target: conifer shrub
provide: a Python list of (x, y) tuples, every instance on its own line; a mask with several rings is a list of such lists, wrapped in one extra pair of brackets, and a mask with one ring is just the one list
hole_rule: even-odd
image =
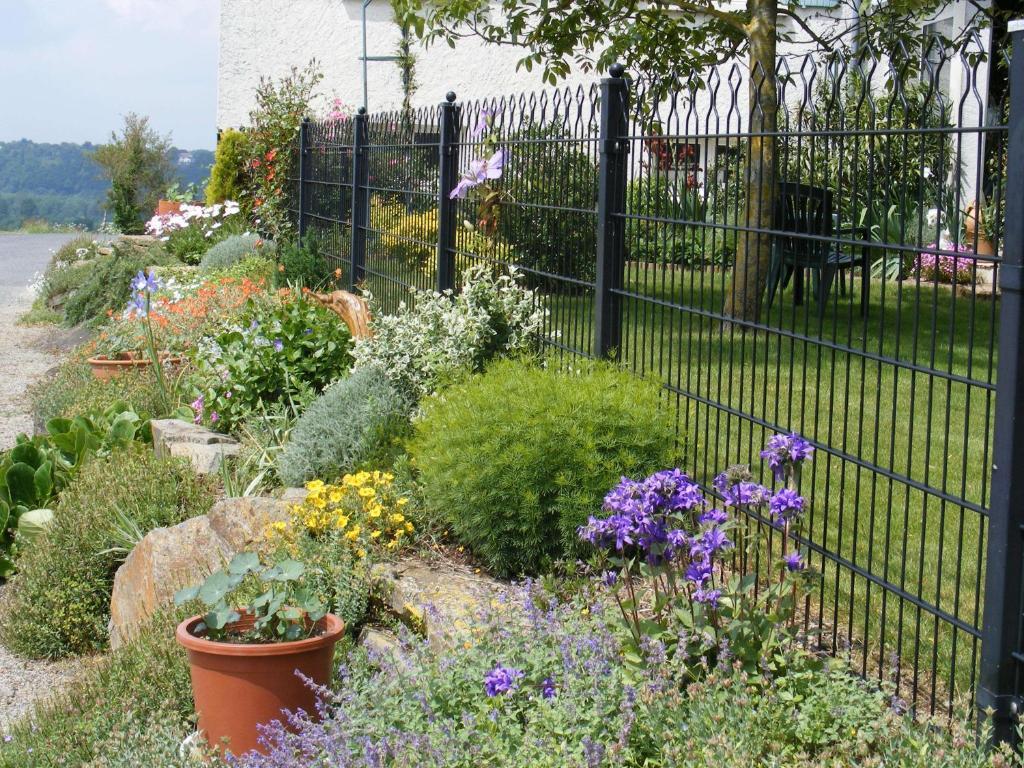
[(595, 364), (580, 372), (562, 372), (516, 360), (494, 362), (486, 371), (425, 400), (409, 448), (428, 512), (444, 523), (498, 575), (508, 576), (541, 572), (553, 559), (578, 553), (577, 528), (600, 509), (604, 496), (622, 475), (641, 477), (659, 468), (677, 465), (676, 431), (659, 404), (661, 386), (606, 364)]

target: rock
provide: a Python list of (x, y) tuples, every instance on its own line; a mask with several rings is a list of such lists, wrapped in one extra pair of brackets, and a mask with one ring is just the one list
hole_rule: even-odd
[(158, 458), (169, 454), (168, 446), (173, 443), (188, 443), (205, 445), (238, 443), (235, 439), (227, 435), (218, 433), (201, 426), (176, 419), (155, 419), (150, 422), (153, 436), (154, 450)]
[(361, 631), (357, 643), (373, 655), (381, 657), (390, 656), (396, 658), (401, 655), (401, 647), (398, 638), (389, 631), (366, 625)]
[(241, 447), (235, 443), (200, 444), (185, 442), (172, 442), (166, 446), (168, 455), (176, 457), (186, 458), (190, 461), (195, 472), (200, 475), (209, 475), (219, 473), (223, 458), (238, 456)]
[(176, 526), (153, 529), (134, 547), (115, 575), (111, 599), (110, 637), (111, 647), (115, 649), (132, 636), (136, 628), (163, 606), (171, 604), (175, 591), (195, 583), (204, 576), (220, 567), (233, 553), (215, 531), (205, 515), (184, 521)]
[(515, 588), (487, 577), (476, 575), (452, 563), (436, 566), (417, 559), (408, 559), (392, 564), (377, 565), (371, 571), (371, 588), (384, 606), (410, 627), (425, 634), (432, 647), (440, 651), (472, 633), (478, 614), (485, 608), (503, 603), (511, 605), (509, 595)]
[(287, 505), (279, 500), (262, 497), (225, 498), (215, 504), (209, 514), (190, 519), (175, 526), (152, 530), (136, 545), (115, 575), (111, 599), (110, 640), (113, 649), (131, 637), (136, 628), (162, 607), (170, 604), (176, 591), (199, 581), (209, 573), (219, 568), (239, 552), (256, 548), (262, 543), (266, 525), (287, 516)]
[(308, 493), (307, 489), (300, 487), (284, 488), (280, 495), (280, 500), (288, 504), (300, 504), (304, 502)]
[(270, 523), (287, 519), (289, 506), (281, 500), (265, 497), (242, 497), (224, 499), (214, 504), (207, 516), (211, 527), (224, 543), (234, 552), (244, 551), (258, 547), (264, 543), (266, 528)]

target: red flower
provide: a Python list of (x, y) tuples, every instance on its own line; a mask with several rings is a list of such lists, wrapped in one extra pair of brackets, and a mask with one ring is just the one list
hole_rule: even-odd
[(270, 150), (270, 151), (266, 153), (265, 158), (267, 162), (272, 162), (276, 157), (277, 153), (277, 149), (275, 148)]

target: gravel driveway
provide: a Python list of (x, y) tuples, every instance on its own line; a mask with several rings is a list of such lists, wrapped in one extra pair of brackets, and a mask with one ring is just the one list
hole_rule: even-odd
[[(28, 286), (34, 275), (44, 269), (52, 251), (75, 235), (0, 235), (0, 331), (3, 335), (0, 357), (0, 449), (12, 446), (18, 433), (32, 431), (32, 421), (25, 389), (58, 362), (58, 354), (51, 349), (52, 328), (17, 326), (17, 320), (31, 305), (33, 296)], [(56, 662), (44, 662), (19, 659), (0, 645), (0, 734), (5, 724), (26, 713), (36, 698), (61, 691), (65, 684), (84, 663), (83, 658)]]

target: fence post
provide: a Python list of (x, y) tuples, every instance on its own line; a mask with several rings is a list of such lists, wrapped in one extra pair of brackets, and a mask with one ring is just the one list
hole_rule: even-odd
[(998, 360), (992, 476), (982, 634), (980, 682), (976, 700), (981, 711), (992, 711), (993, 740), (998, 743), (1013, 742), (1022, 704), (1016, 678), (1023, 669), (1020, 663), (1023, 595), (1024, 591), (1024, 407), (1024, 283), (1024, 20), (1009, 23), (1013, 41), (1013, 56), (1010, 69), (1010, 103), (1003, 260), (999, 268), (1000, 302)]
[(351, 267), (349, 275), (349, 290), (354, 291), (357, 285), (363, 282), (365, 278), (366, 243), (369, 211), (369, 183), (368, 118), (365, 107), (360, 107), (354, 119), (353, 135), (352, 196), (351, 227)]
[(300, 244), (306, 235), (306, 199), (307, 195), (305, 182), (308, 171), (308, 164), (307, 160), (309, 141), (309, 129), (310, 121), (308, 117), (304, 117), (300, 125), (299, 136), (298, 181), (298, 236)]
[(442, 291), (454, 288), (455, 282), (455, 261), (454, 254), (456, 227), (456, 203), (449, 197), (458, 180), (459, 153), (458, 148), (461, 107), (455, 104), (456, 94), (448, 91), (445, 102), (441, 106), (439, 143), (440, 163), (438, 198), (439, 223), (438, 232), (437, 267), (437, 290)]
[(618, 292), (623, 286), (625, 263), (625, 229), (621, 214), (624, 213), (628, 154), (628, 104), (629, 90), (622, 64), (614, 64), (609, 71), (610, 77), (601, 80), (600, 157), (598, 189), (595, 306), (595, 356), (602, 359), (619, 353), (622, 325), (622, 298)]

